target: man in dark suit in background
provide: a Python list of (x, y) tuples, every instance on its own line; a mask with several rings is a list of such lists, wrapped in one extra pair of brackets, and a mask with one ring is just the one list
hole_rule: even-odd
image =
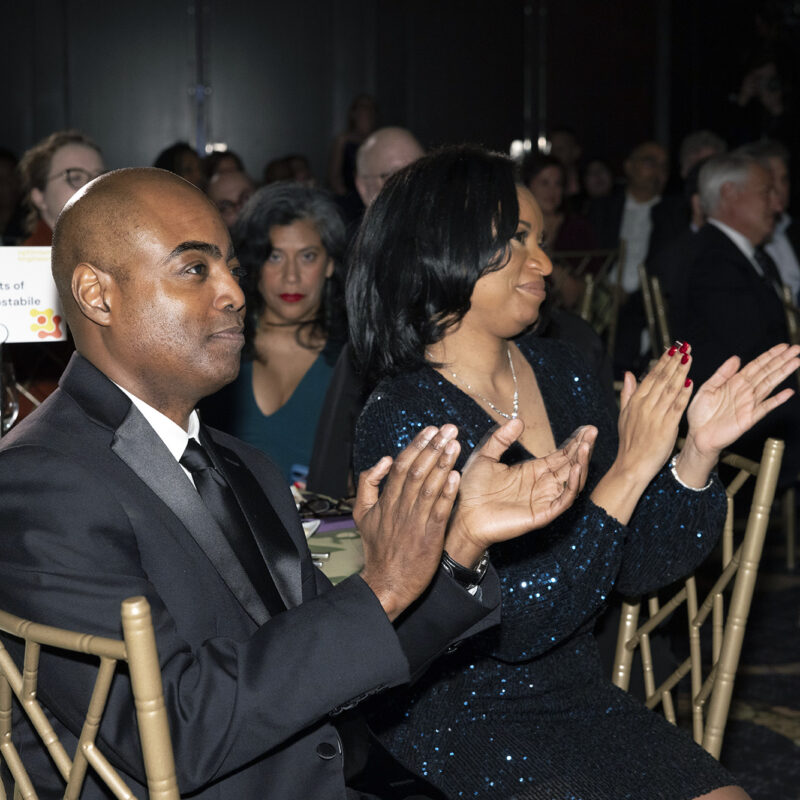
[[(151, 604), (181, 791), (197, 798), (303, 800), (370, 796), (350, 788), (337, 715), (380, 689), (409, 681), (451, 642), (497, 621), (499, 582), (480, 557), (488, 544), (545, 523), (570, 504), (585, 471), (593, 433), (539, 467), (534, 461), (510, 471), (496, 460), (523, 426), (509, 423), (494, 434), (462, 478), (450, 471), (458, 452), (454, 426), (425, 429), (395, 461), (384, 459), (362, 476), (355, 514), (364, 544), (365, 569), (334, 587), (314, 569), (291, 495), (272, 462), (251, 447), (200, 424), (195, 405), (237, 375), (244, 303), (228, 231), (211, 203), (190, 184), (159, 169), (113, 172), (92, 182), (67, 205), (56, 226), (52, 269), (78, 349), (53, 396), (0, 443), (0, 608), (53, 625), (117, 637), (121, 599), (142, 594)], [(69, 751), (88, 699), (94, 672), (81, 659), (44, 653), (40, 665), (40, 695)], [(130, 687), (123, 673), (115, 679), (98, 739), (141, 794), (143, 773)], [(64, 786), (34, 732), (21, 722), (15, 727), (42, 798), (61, 797)], [(83, 797), (109, 796), (91, 780)], [(458, 490), (463, 508), (448, 519)], [(480, 502), (483, 491), (493, 492), (493, 503)]]
[(788, 150), (780, 141), (762, 140), (743, 147), (743, 151), (757, 159), (761, 165), (771, 172), (778, 203), (778, 211), (774, 230), (764, 248), (775, 262), (784, 285), (789, 288), (793, 303), (797, 305), (800, 301), (800, 223), (788, 213), (791, 192), (790, 173), (790, 155)]
[[(779, 273), (773, 261), (763, 252), (763, 245), (772, 234), (779, 205), (771, 173), (752, 157), (739, 151), (711, 157), (700, 169), (698, 184), (700, 202), (708, 222), (696, 233), (686, 238), (682, 252), (676, 255), (672, 269), (665, 276), (671, 336), (691, 344), (693, 361), (691, 378), (701, 386), (728, 357), (737, 356), (745, 363), (772, 346), (788, 340)], [(749, 432), (734, 448), (758, 458), (765, 437), (772, 435), (787, 441), (782, 473), (784, 482), (792, 480), (800, 468), (800, 399), (795, 396)], [(793, 376), (786, 385), (798, 389)]]
[(613, 268), (609, 276), (612, 281), (618, 280), (618, 270), (622, 271), (620, 282), (623, 294), (619, 315), (614, 356), (614, 376), (621, 376), (626, 369), (638, 373), (646, 360), (644, 354), (647, 349), (642, 339), (646, 324), (638, 267), (648, 256), (656, 218), (671, 220), (673, 216), (682, 214), (680, 207), (669, 198), (662, 198), (669, 171), (668, 153), (659, 143), (651, 141), (640, 144), (633, 149), (623, 165), (626, 181), (625, 191), (596, 201), (589, 208), (587, 215), (598, 237), (599, 245), (604, 248), (616, 248), (622, 239), (625, 243), (625, 259)]

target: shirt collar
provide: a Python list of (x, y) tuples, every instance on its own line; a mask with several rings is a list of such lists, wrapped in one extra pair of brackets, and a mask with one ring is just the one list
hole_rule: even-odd
[(784, 234), (792, 222), (791, 216), (784, 211), (777, 219), (773, 235), (773, 238), (778, 235)]
[(714, 218), (709, 218), (708, 222), (716, 227), (724, 233), (751, 262), (754, 257), (755, 247), (746, 236), (738, 231)]
[(165, 415), (118, 384), (115, 384), (132, 402), (145, 418), (168, 449), (176, 461), (180, 461), (189, 439), (193, 438), (199, 440), (199, 419), (196, 409), (191, 412), (188, 424), (188, 431), (186, 431)]
[(625, 204), (626, 208), (638, 208), (642, 209), (647, 208), (651, 208), (658, 203), (662, 199), (660, 195), (658, 195), (646, 201), (637, 201), (630, 193), (626, 192), (626, 202)]

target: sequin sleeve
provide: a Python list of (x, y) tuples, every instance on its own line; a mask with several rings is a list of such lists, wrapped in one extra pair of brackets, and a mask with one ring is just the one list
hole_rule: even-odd
[(725, 491), (718, 477), (714, 476), (708, 489), (699, 492), (686, 488), (676, 481), (668, 467), (664, 467), (648, 486), (641, 498), (628, 527), (629, 532), (617, 585), (617, 590), (623, 594), (638, 595), (653, 591), (689, 574), (710, 554), (722, 531), (726, 509)]

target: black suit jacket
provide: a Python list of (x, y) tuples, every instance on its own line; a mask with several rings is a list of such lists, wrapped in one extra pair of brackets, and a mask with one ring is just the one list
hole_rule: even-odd
[[(663, 248), (689, 226), (689, 217), (683, 197), (667, 195), (651, 208), (651, 217), (652, 226), (648, 250), (648, 258)], [(627, 193), (620, 191), (608, 197), (595, 200), (591, 203), (587, 212), (587, 216), (598, 238), (600, 248), (615, 248), (619, 243)]]
[(773, 287), (757, 273), (753, 265), (724, 233), (709, 222), (695, 234), (682, 239), (681, 253), (676, 252), (671, 269), (665, 277), (669, 304), (669, 317), (672, 336), (681, 341), (688, 341), (693, 347), (692, 377), (698, 384), (707, 379), (730, 355), (740, 355), (744, 364), (771, 346), (789, 340), (782, 302)]
[[(234, 489), (288, 610), (271, 618), (186, 475), (130, 399), (85, 359), (75, 356), (65, 372), (58, 391), (0, 443), (0, 608), (50, 624), (119, 638), (119, 609), (122, 598), (143, 594), (151, 604), (181, 791), (202, 798), (303, 798), (345, 798), (340, 736), (328, 716), (386, 687), (408, 681), (456, 637), (497, 621), (498, 587), (494, 575), (484, 587), (482, 602), (440, 574), (421, 602), (393, 626), (368, 586), (356, 575), (334, 587), (313, 567), (291, 495), (278, 471), (263, 454), (225, 434), (204, 427), (201, 434), (213, 458)], [(91, 690), (90, 671), (81, 660), (43, 654), (40, 671), (40, 695), (61, 733), (77, 731)], [(135, 714), (126, 675), (116, 677), (99, 735), (119, 767), (137, 784), (143, 777)], [(283, 527), (264, 529), (265, 504), (272, 505)], [(39, 779), (54, 772), (43, 750), (35, 770)], [(61, 796), (61, 782), (55, 776), (42, 797)], [(88, 788), (83, 797), (106, 797), (97, 786)]]
[[(672, 252), (669, 267), (661, 269), (668, 301), (671, 336), (691, 344), (693, 361), (690, 376), (698, 387), (730, 356), (739, 355), (743, 365), (774, 345), (789, 341), (783, 305), (774, 288), (756, 272), (755, 268), (730, 239), (713, 224), (707, 223), (695, 234), (686, 235)], [(786, 445), (781, 472), (781, 484), (794, 482), (800, 470), (800, 396), (796, 395), (772, 412), (732, 446), (734, 450), (755, 459), (760, 458), (764, 440), (768, 435), (783, 439)], [(780, 388), (798, 389), (795, 376), (790, 376)]]

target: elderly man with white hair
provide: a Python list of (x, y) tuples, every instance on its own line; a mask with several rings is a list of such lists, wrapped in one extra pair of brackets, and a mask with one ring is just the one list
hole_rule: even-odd
[[(700, 200), (707, 222), (697, 233), (687, 238), (685, 250), (675, 254), (675, 269), (670, 273), (668, 287), (671, 335), (692, 345), (693, 366), (691, 377), (698, 386), (710, 377), (721, 363), (735, 355), (744, 363), (772, 346), (789, 340), (781, 292), (781, 279), (774, 262), (765, 252), (763, 246), (772, 235), (780, 205), (771, 173), (755, 158), (742, 150), (710, 158), (701, 168), (698, 185)], [(769, 435), (784, 439), (787, 445), (782, 472), (783, 483), (794, 481), (800, 468), (800, 399), (795, 396), (738, 443), (733, 449), (758, 457), (765, 437)], [(796, 380), (784, 385), (797, 389)]]

